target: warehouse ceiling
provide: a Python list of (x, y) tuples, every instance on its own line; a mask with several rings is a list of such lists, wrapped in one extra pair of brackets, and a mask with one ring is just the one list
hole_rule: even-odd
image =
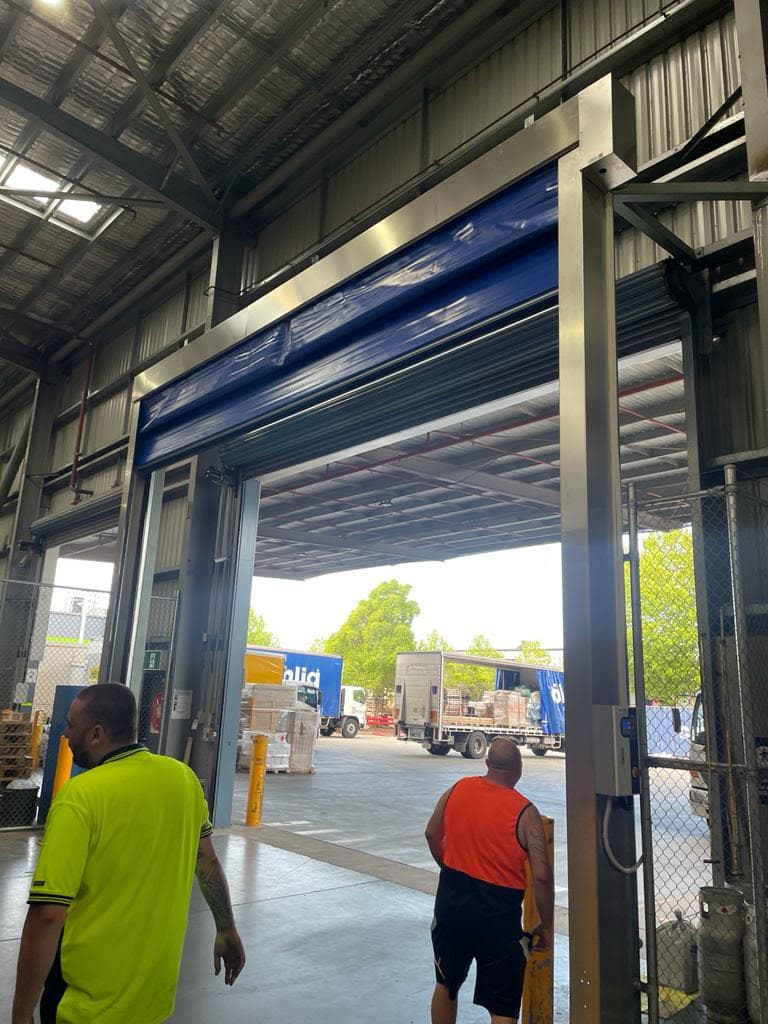
[[(490, 29), (501, 4), (466, 0), (71, 0), (0, 0), (0, 355), (0, 393), (51, 360), (100, 314), (155, 268), (178, 252), (203, 248), (222, 223), (235, 216), (232, 207), (296, 151), (470, 9), (477, 12), (476, 29)], [(247, 236), (248, 214), (239, 225)]]
[[(263, 476), (255, 575), (296, 579), (379, 565), (437, 560), (560, 541), (558, 385), (553, 382), (453, 420), (431, 424), (428, 430), (357, 453)], [(623, 483), (634, 482), (641, 505), (640, 524), (647, 529), (672, 528), (690, 522), (690, 507), (683, 498), (687, 481), (687, 449), (681, 347), (675, 342), (619, 361), (619, 411)], [(115, 531), (106, 531), (63, 546), (62, 556), (109, 561), (115, 558)]]
[[(355, 455), (262, 477), (255, 574), (297, 579), (377, 565), (436, 560), (560, 541), (559, 449), (559, 388), (552, 382), (451, 422), (430, 425), (430, 430)], [(690, 522), (690, 507), (680, 497), (687, 490), (687, 452), (681, 347), (674, 343), (619, 361), (619, 411), (623, 483), (634, 481), (641, 504), (640, 527), (665, 530)]]

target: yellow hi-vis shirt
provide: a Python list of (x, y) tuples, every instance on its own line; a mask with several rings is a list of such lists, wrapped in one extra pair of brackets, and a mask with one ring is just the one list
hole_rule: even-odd
[(33, 877), (29, 904), (54, 903), (69, 907), (61, 942), (61, 969), (66, 988), (57, 1009), (56, 1024), (160, 1024), (173, 1012), (199, 839), (211, 832), (206, 802), (198, 779), (186, 765), (169, 757), (154, 755), (142, 746), (134, 745), (112, 753), (98, 766), (68, 781), (54, 800), (48, 816), (39, 861)]

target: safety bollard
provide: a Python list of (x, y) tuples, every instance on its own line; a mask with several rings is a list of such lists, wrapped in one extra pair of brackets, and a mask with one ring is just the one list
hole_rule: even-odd
[(255, 735), (253, 741), (251, 759), (248, 797), (245, 822), (246, 826), (260, 826), (262, 818), (262, 810), (267, 758), (267, 737), (263, 735)]
[[(522, 1024), (552, 1024), (554, 1012), (554, 933), (551, 947), (545, 951), (533, 952), (529, 959), (525, 975), (521, 1020)], [(527, 883), (523, 905), (523, 926), (526, 931), (531, 931), (539, 919), (534, 897), (532, 877), (530, 865), (526, 865)], [(554, 866), (554, 824), (551, 818), (542, 816), (542, 821), (550, 865)]]
[(66, 736), (60, 738), (52, 791), (52, 800), (56, 796), (61, 787), (70, 779), (73, 762), (73, 755)]

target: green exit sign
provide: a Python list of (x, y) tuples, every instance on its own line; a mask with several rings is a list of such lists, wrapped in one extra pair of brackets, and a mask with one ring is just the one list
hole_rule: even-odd
[(158, 650), (146, 650), (144, 657), (144, 671), (156, 671), (160, 669), (161, 663), (162, 651)]

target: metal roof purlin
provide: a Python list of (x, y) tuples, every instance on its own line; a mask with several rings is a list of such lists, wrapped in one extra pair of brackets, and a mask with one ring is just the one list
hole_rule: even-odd
[(198, 187), (174, 174), (169, 175), (166, 169), (150, 159), (4, 78), (0, 78), (0, 102), (17, 112), (37, 118), (49, 130), (127, 175), (137, 184), (163, 199), (167, 205), (212, 230), (218, 230), (219, 212)]
[(370, 267), (393, 255), (447, 222), (574, 148), (578, 142), (577, 106), (574, 100), (567, 102), (423, 194), (352, 239), (335, 251), (259, 298), (203, 335), (196, 343), (172, 355), (135, 379), (133, 397), (139, 399), (220, 355), (249, 337), (277, 322)]

